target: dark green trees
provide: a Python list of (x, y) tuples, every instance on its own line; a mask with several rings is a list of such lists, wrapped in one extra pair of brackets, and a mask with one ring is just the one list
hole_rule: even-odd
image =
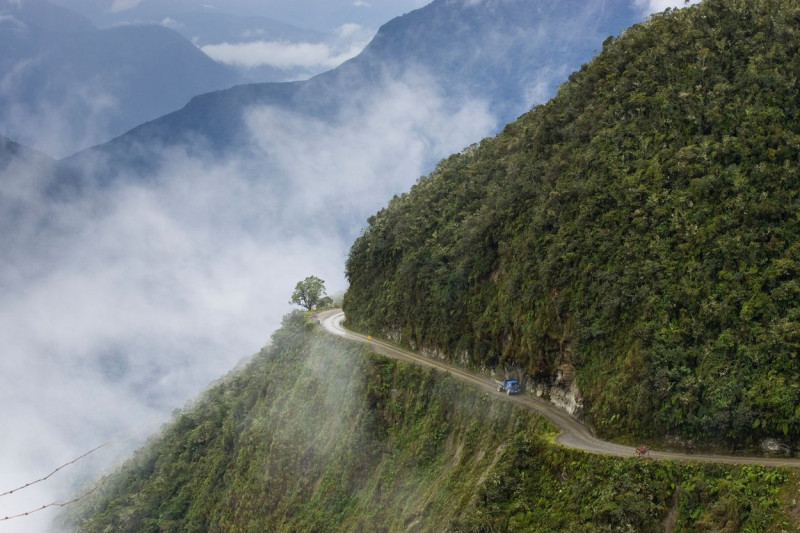
[(328, 335), (298, 310), (284, 318), (283, 327), (273, 335), (271, 344), (247, 364), (216, 383), (189, 408), (177, 413), (172, 422), (64, 517), (63, 530), (77, 533), (316, 532), (370, 531), (592, 531), (664, 531), (664, 522), (675, 524), (674, 531), (793, 531), (798, 481), (788, 471), (748, 466), (739, 467), (604, 457), (567, 449), (552, 442), (554, 428), (540, 417), (489, 396), (442, 373), (369, 354), (364, 346)]
[(707, 0), (698, 6), (657, 15), (604, 44), (602, 52), (561, 87), (557, 97), (508, 125), (502, 133), (440, 163), (436, 170), (369, 220), (369, 227), (352, 248), (346, 267), (350, 285), (344, 304), (349, 323), (368, 331), (398, 336), (405, 344), (433, 349), (477, 366), (513, 365), (536, 379), (551, 381), (562, 364), (574, 365), (589, 421), (604, 435), (675, 435), (708, 441), (754, 443), (769, 436), (800, 446), (800, 219), (800, 4), (794, 1)]
[(299, 305), (308, 310), (313, 310), (324, 298), (326, 303), (330, 301), (326, 296), (326, 292), (323, 280), (315, 276), (310, 276), (298, 282), (292, 295), (290, 303)]

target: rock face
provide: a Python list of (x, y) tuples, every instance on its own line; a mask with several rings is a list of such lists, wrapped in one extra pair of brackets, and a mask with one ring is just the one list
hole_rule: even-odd
[(575, 379), (575, 369), (573, 365), (569, 363), (566, 363), (559, 366), (557, 373), (556, 381), (564, 384), (568, 386), (572, 385)]
[(763, 453), (770, 455), (789, 455), (791, 452), (791, 448), (779, 439), (773, 438), (768, 438), (761, 441), (760, 448)]
[(551, 385), (547, 383), (541, 382), (536, 383), (531, 387), (532, 391), (536, 396), (547, 398), (554, 405), (566, 411), (571, 415), (580, 416), (583, 411), (583, 398), (577, 385), (574, 381), (569, 384), (567, 384), (562, 381), (557, 381)]

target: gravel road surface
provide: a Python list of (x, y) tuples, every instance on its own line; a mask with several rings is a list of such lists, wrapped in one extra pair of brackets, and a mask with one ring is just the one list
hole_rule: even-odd
[[(562, 431), (555, 441), (565, 446), (591, 453), (623, 457), (636, 456), (635, 448), (602, 440), (596, 437), (588, 426), (561, 409), (539, 398), (526, 394), (522, 394), (509, 396), (497, 391), (497, 385), (495, 381), (440, 361), (434, 360), (398, 347), (384, 341), (350, 331), (343, 327), (344, 313), (340, 310), (330, 310), (318, 315), (322, 327), (330, 333), (352, 340), (368, 344), (376, 352), (394, 359), (406, 361), (445, 372), (457, 379), (478, 387), (497, 399), (511, 402), (546, 417)], [(777, 457), (736, 456), (697, 453), (694, 454), (651, 450), (648, 455), (653, 459), (669, 459), (673, 460), (733, 464), (749, 464), (767, 466), (779, 466), (800, 468), (800, 459)]]

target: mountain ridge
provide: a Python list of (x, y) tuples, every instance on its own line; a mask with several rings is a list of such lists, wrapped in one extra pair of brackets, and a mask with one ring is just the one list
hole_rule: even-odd
[[(362, 53), (336, 68), (305, 81), (285, 84), (251, 84), (196, 97), (183, 109), (155, 120), (111, 141), (67, 158), (70, 163), (97, 158), (120, 161), (135, 172), (151, 172), (163, 145), (175, 147), (190, 140), (184, 148), (191, 152), (193, 143), (200, 142), (204, 149), (211, 148), (219, 155), (242, 148), (247, 134), (243, 115), (250, 107), (267, 106), (332, 123), (357, 115), (360, 101), (367, 100), (393, 82), (419, 74), (437, 87), (446, 100), (486, 100), (500, 123), (504, 123), (528, 109), (531, 95), (527, 93), (529, 86), (541, 82), (540, 75), (561, 67), (564, 62), (578, 65), (589, 58), (597, 42), (627, 26), (637, 16), (627, 5), (612, 13), (604, 13), (602, 1), (545, 4), (533, 11), (527, 2), (494, 0), (475, 5), (437, 0), (429, 5), (390, 21), (381, 28)], [(566, 31), (573, 23), (569, 14), (600, 14), (594, 34), (567, 37)], [(522, 32), (543, 33), (547, 22), (547, 35), (531, 40), (517, 38)], [(553, 57), (551, 46), (570, 50), (566, 56)], [(225, 113), (216, 112), (215, 106), (226, 109)], [(514, 38), (504, 35), (504, 30), (511, 32)]]
[(0, 95), (0, 117), (3, 123), (2, 134), (60, 157), (121, 134), (145, 120), (153, 119), (179, 107), (196, 94), (233, 85), (244, 80), (226, 67), (215, 62), (173, 30), (157, 25), (127, 26), (98, 29), (81, 16), (41, 0), (35, 0), (19, 6), (12, 2), (0, 3), (0, 14), (5, 14), (2, 24), (9, 27), (0, 34), (0, 41), (7, 53), (0, 61), (0, 75), (5, 79)]

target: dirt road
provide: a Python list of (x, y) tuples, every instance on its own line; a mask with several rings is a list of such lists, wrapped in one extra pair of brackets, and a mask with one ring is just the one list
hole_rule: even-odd
[[(455, 378), (478, 387), (497, 399), (513, 402), (547, 418), (562, 431), (555, 440), (562, 445), (592, 453), (624, 457), (635, 456), (635, 448), (602, 440), (596, 437), (588, 427), (564, 411), (541, 399), (525, 394), (509, 396), (503, 393), (497, 392), (497, 384), (492, 380), (442, 362), (430, 359), (410, 351), (399, 348), (386, 342), (347, 330), (343, 327), (344, 313), (340, 310), (323, 312), (319, 316), (322, 327), (330, 333), (352, 340), (368, 344), (376, 352), (389, 357), (436, 369), (448, 373)], [(767, 466), (784, 466), (800, 468), (800, 459), (773, 457), (733, 456), (706, 454), (691, 454), (650, 450), (650, 458), (657, 459), (735, 464), (749, 464)]]

